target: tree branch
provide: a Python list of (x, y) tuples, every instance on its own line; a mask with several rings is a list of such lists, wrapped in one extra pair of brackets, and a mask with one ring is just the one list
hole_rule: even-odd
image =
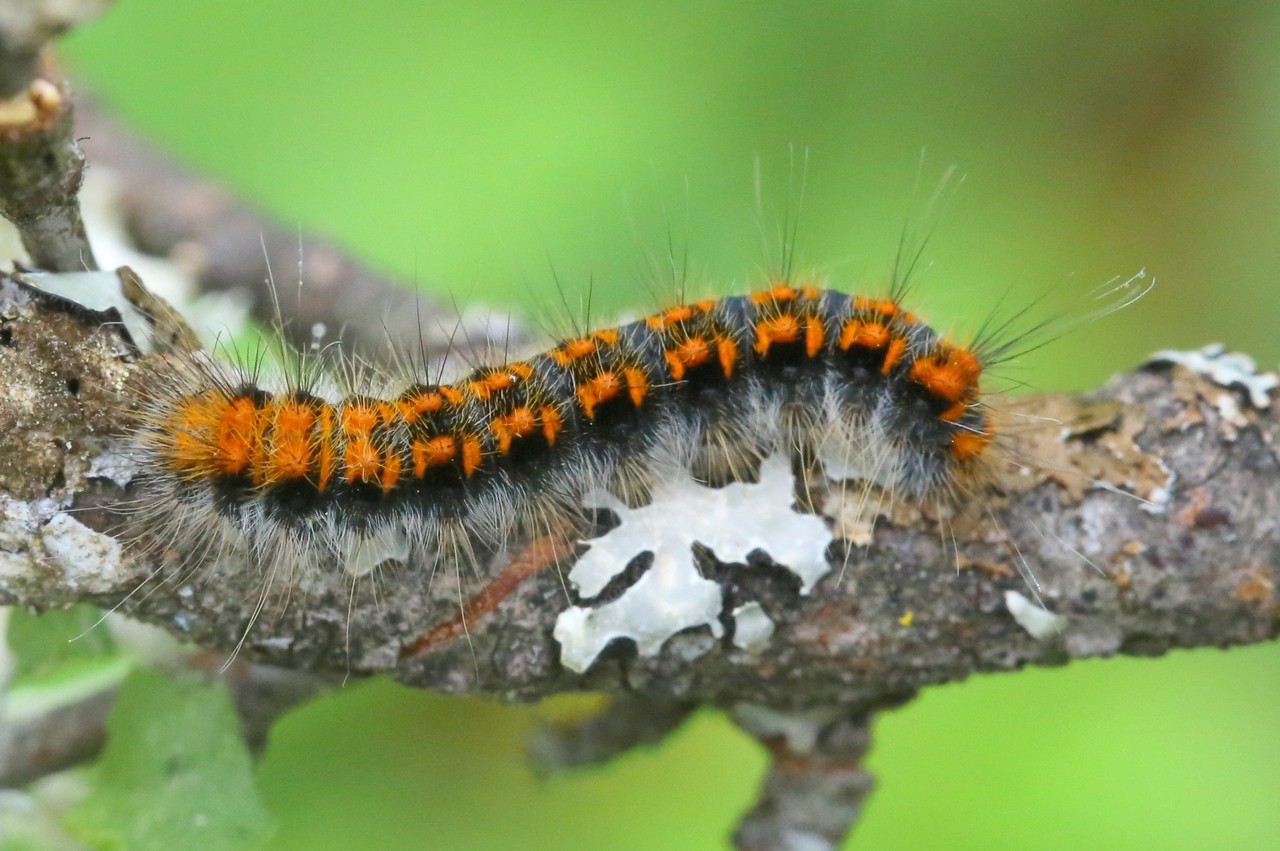
[[(57, 771), (83, 763), (95, 757), (106, 742), (106, 721), (116, 702), (117, 688), (111, 686), (45, 713), (0, 728), (0, 789), (18, 787)], [(255, 752), (264, 750), (272, 723), (287, 709), (307, 700), (328, 686), (327, 680), (305, 673), (239, 662), (227, 669), (227, 681), (240, 719), (242, 736)], [(212, 660), (207, 654), (197, 653), (180, 660), (186, 668), (206, 671), (211, 676), (220, 670), (223, 656)]]
[[(435, 564), (406, 564), (357, 581), (340, 574), (310, 574), (291, 587), (272, 587), (266, 610), (259, 614), (265, 567), (233, 555), (185, 572), (140, 556), (113, 537), (135, 468), (121, 440), (140, 367), (111, 326), (4, 281), (0, 292), (0, 370), (7, 380), (0, 419), (0, 603), (45, 608), (90, 602), (157, 624), (201, 647), (287, 668), (327, 673), (388, 673), (413, 686), (526, 700), (579, 689), (627, 694), (662, 703), (765, 707), (784, 716), (839, 709), (833, 725), (903, 702), (922, 687), (984, 673), (1113, 654), (1154, 655), (1179, 647), (1235, 645), (1269, 640), (1280, 631), (1274, 576), (1280, 533), (1279, 423), (1271, 408), (1259, 411), (1236, 389), (1224, 388), (1183, 367), (1146, 368), (1117, 378), (1088, 397), (1032, 397), (1019, 403), (1023, 414), (1055, 423), (1021, 446), (1039, 466), (1008, 465), (974, 511), (964, 506), (946, 521), (929, 507), (894, 506), (868, 530), (837, 488), (817, 476), (798, 486), (846, 538), (866, 534), (865, 545), (841, 544), (827, 549), (832, 571), (805, 596), (790, 574), (764, 557), (739, 566), (720, 564), (709, 551), (698, 551), (703, 575), (723, 584), (726, 619), (746, 600), (759, 604), (777, 629), (751, 651), (699, 629), (676, 634), (652, 657), (615, 645), (581, 675), (564, 668), (554, 633), (558, 616), (570, 605), (563, 545), (539, 545), (482, 571), (486, 585)], [(739, 834), (743, 847), (773, 847), (757, 837), (788, 834), (799, 815), (788, 807), (827, 781), (828, 812), (853, 815), (868, 781), (855, 766), (861, 747), (836, 746), (801, 760), (778, 753), (764, 803)], [(1059, 617), (1046, 620), (1025, 599), (1037, 595)], [(1039, 590), (1018, 574), (1018, 553), (1025, 557)], [(459, 629), (459, 600), (469, 600)]]
[(40, 269), (67, 272), (97, 268), (80, 212), (78, 195), (86, 164), (73, 133), (72, 104), (67, 84), (51, 78), (51, 72), (41, 58), (47, 41), (78, 23), (100, 14), (108, 3), (103, 0), (66, 0), (60, 3), (38, 2), (7, 4), (0, 9), (0, 214), (15, 224), (32, 263)]

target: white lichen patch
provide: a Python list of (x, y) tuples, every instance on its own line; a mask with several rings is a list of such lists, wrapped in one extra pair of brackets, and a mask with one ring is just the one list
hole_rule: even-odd
[[(1227, 393), (1221, 393), (1214, 402), (1215, 406), (1224, 422), (1235, 429), (1239, 429), (1248, 425), (1248, 421), (1241, 410), (1235, 397)], [(1232, 432), (1231, 440), (1236, 436)]]
[(1176, 350), (1161, 350), (1150, 356), (1148, 363), (1174, 363), (1185, 367), (1223, 387), (1239, 387), (1245, 390), (1253, 407), (1262, 411), (1270, 407), (1270, 391), (1280, 385), (1280, 376), (1273, 372), (1258, 373), (1256, 362), (1246, 354), (1228, 351), (1222, 343), (1214, 343), (1197, 350), (1182, 351)]
[(734, 645), (749, 652), (758, 653), (764, 649), (775, 630), (775, 625), (758, 602), (751, 601), (733, 610), (735, 628), (733, 640)]
[(1015, 590), (1007, 590), (1004, 595), (1005, 605), (1015, 621), (1030, 635), (1037, 640), (1045, 640), (1060, 634), (1067, 625), (1067, 618), (1049, 611), (1041, 605), (1032, 601), (1020, 592)]
[(561, 659), (564, 666), (578, 673), (584, 672), (609, 642), (615, 638), (628, 637), (634, 640), (641, 656), (655, 655), (667, 639), (685, 628), (707, 625), (717, 638), (722, 632), (717, 617), (721, 607), (721, 589), (717, 583), (700, 578), (689, 557), (665, 551), (654, 553), (654, 563), (641, 579), (616, 601), (596, 608), (570, 607), (558, 616), (553, 635), (561, 645)]
[(62, 586), (79, 592), (100, 593), (113, 590), (117, 586), (116, 576), (121, 560), (121, 546), (114, 538), (91, 529), (67, 513), (58, 513), (53, 516), (40, 532), (40, 544), (49, 562), (61, 570)]
[[(568, 607), (558, 618), (553, 634), (561, 646), (561, 661), (570, 671), (585, 672), (610, 640), (626, 637), (634, 640), (641, 655), (655, 655), (669, 637), (684, 630), (705, 625), (715, 637), (721, 634), (722, 587), (699, 574), (693, 552), (695, 542), (711, 550), (722, 563), (745, 562), (748, 554), (759, 549), (800, 578), (804, 594), (830, 570), (824, 555), (832, 536), (821, 518), (793, 510), (791, 466), (785, 456), (777, 455), (762, 463), (759, 483), (735, 483), (713, 490), (687, 476), (676, 477), (654, 489), (652, 504), (632, 510), (606, 494), (594, 494), (588, 504), (611, 509), (619, 516), (619, 525), (601, 537), (584, 542), (590, 546), (568, 577), (582, 596), (596, 596), (641, 553), (652, 552), (653, 566), (617, 599), (597, 607)], [(768, 638), (760, 618), (769, 619), (762, 610), (747, 613), (748, 636)]]
[(123, 452), (108, 449), (90, 459), (89, 468), (85, 474), (86, 479), (105, 478), (122, 488), (126, 488), (138, 471), (138, 461)]
[(80, 594), (108, 592), (118, 586), (122, 555), (121, 546), (114, 538), (89, 528), (69, 514), (57, 510), (52, 500), (25, 502), (0, 496), (0, 583), (27, 584), (35, 581), (56, 582), (58, 586)]

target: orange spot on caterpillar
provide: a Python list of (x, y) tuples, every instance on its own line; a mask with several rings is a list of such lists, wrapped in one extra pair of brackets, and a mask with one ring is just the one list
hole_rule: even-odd
[(369, 483), (378, 481), (381, 464), (381, 459), (371, 440), (366, 437), (359, 437), (347, 442), (344, 452), (343, 461), (345, 478), (347, 482), (352, 483), (359, 481)]
[(219, 418), (213, 464), (214, 470), (221, 475), (241, 475), (249, 470), (258, 437), (257, 410), (252, 399), (244, 396), (237, 396), (228, 401)]
[(843, 325), (838, 342), (840, 349), (845, 351), (855, 346), (862, 348), (877, 350), (885, 348), (890, 344), (892, 337), (886, 326), (878, 322), (868, 322), (857, 319), (850, 319)]
[(438, 412), (445, 404), (444, 398), (437, 392), (417, 390), (411, 390), (401, 397), (396, 404), (396, 409), (400, 416), (406, 423), (411, 425), (419, 420), (422, 415)]
[(732, 376), (739, 354), (737, 345), (732, 339), (726, 336), (719, 336), (717, 340), (716, 348), (718, 357), (724, 376), (728, 378)]
[(515, 386), (519, 381), (527, 379), (532, 373), (532, 366), (523, 362), (518, 362), (489, 370), (467, 383), (466, 388), (476, 399), (487, 400), (494, 394)]
[(900, 309), (897, 303), (888, 299), (876, 299), (860, 296), (853, 299), (853, 308), (855, 312), (877, 314), (883, 318), (890, 319), (897, 315)]
[(586, 357), (596, 352), (597, 348), (597, 340), (590, 338), (579, 338), (581, 339), (570, 340), (563, 343), (551, 352), (552, 358), (562, 367), (567, 366), (573, 361)]
[(913, 364), (909, 375), (911, 380), (921, 385), (932, 395), (948, 403), (964, 401), (976, 392), (978, 379), (981, 372), (981, 364), (977, 357), (966, 349), (951, 349), (943, 348), (938, 355), (921, 357)]
[(343, 405), (341, 410), (340, 419), (342, 430), (345, 434), (355, 438), (363, 436), (368, 436), (378, 421), (379, 417), (378, 410), (372, 405), (360, 403), (352, 403)]
[(620, 340), (620, 335), (616, 329), (603, 329), (593, 333), (591, 337), (606, 346), (612, 346), (617, 344)]
[(841, 350), (846, 351), (853, 347), (886, 352), (880, 368), (881, 374), (888, 375), (902, 361), (907, 351), (907, 340), (903, 337), (893, 334), (884, 323), (857, 319), (851, 319), (846, 321), (841, 330), (837, 343)]
[(194, 479), (217, 472), (214, 462), (216, 451), (216, 441), (223, 415), (229, 402), (224, 396), (205, 393), (198, 396), (183, 398), (171, 419), (176, 425), (165, 422), (162, 426), (163, 433), (173, 435), (171, 446), (165, 448), (165, 467), (189, 480)]
[(952, 437), (951, 454), (957, 461), (966, 462), (971, 461), (981, 456), (994, 439), (994, 435), (990, 428), (988, 423), (984, 420), (981, 431), (959, 431)]
[(756, 322), (756, 341), (753, 349), (761, 356), (766, 356), (771, 345), (775, 343), (793, 343), (799, 338), (801, 331), (801, 324), (798, 318), (789, 314), (784, 314), (773, 318)]
[(382, 468), (382, 460), (371, 435), (381, 418), (378, 403), (348, 402), (342, 406), (339, 416), (340, 425), (345, 441), (342, 460), (344, 478), (349, 483), (361, 482), (374, 483), (379, 481)]
[(496, 419), (491, 423), (490, 427), (498, 441), (498, 451), (502, 454), (508, 453), (514, 440), (536, 432), (538, 426), (537, 419), (531, 409), (527, 407), (519, 407), (504, 416)]
[(901, 360), (906, 353), (907, 345), (905, 338), (895, 336), (889, 344), (881, 369), (882, 374), (888, 375), (891, 371)]
[(467, 383), (467, 390), (478, 399), (487, 400), (496, 392), (509, 388), (513, 382), (513, 376), (504, 372), (489, 374), (480, 380)]
[(318, 416), (310, 405), (296, 401), (285, 401), (275, 404), (274, 421), (266, 480), (274, 482), (302, 478), (309, 474), (313, 456), (311, 430)]
[(540, 409), (544, 437), (549, 445), (553, 445), (564, 426), (563, 421), (558, 410), (552, 406), (545, 406)]
[(695, 336), (687, 339), (678, 344), (675, 348), (666, 350), (664, 356), (669, 366), (671, 376), (674, 380), (679, 381), (684, 379), (687, 369), (697, 367), (707, 362), (710, 357), (710, 349), (705, 338)]
[(668, 330), (671, 325), (676, 325), (698, 316), (710, 312), (715, 306), (715, 300), (707, 299), (690, 304), (673, 307), (659, 314), (646, 318), (645, 323), (655, 331), (662, 332)]
[(814, 358), (821, 352), (825, 339), (825, 331), (821, 320), (815, 317), (808, 317), (805, 323), (805, 350), (808, 358)]
[(316, 415), (311, 405), (304, 402), (294, 401), (284, 401), (275, 404), (275, 429), (277, 434), (282, 432), (305, 434), (311, 427), (315, 421)]
[(480, 439), (474, 435), (464, 435), (462, 439), (462, 461), (464, 474), (469, 477), (480, 467), (482, 460), (482, 445)]
[(797, 290), (789, 285), (778, 283), (767, 289), (754, 292), (749, 295), (750, 301), (756, 305), (761, 305), (779, 301), (794, 301), (798, 295)]
[(594, 419), (597, 406), (616, 397), (621, 389), (621, 384), (616, 373), (612, 371), (606, 371), (598, 374), (578, 386), (577, 393), (579, 404), (588, 419)]
[(636, 408), (640, 408), (648, 392), (648, 380), (643, 370), (628, 367), (623, 370), (628, 390), (629, 399)]
[(423, 440), (414, 440), (411, 446), (411, 451), (414, 475), (419, 478), (423, 478), (430, 467), (446, 465), (452, 461), (457, 451), (457, 445), (453, 436), (442, 435)]
[(326, 404), (320, 408), (317, 438), (319, 461), (319, 471), (317, 487), (320, 492), (325, 491), (336, 472), (337, 461), (332, 441), (334, 428), (332, 407)]
[(652, 329), (658, 332), (664, 332), (669, 325), (676, 324), (687, 320), (693, 316), (693, 308), (686, 306), (679, 306), (668, 310), (660, 314), (648, 317), (644, 321)]
[(383, 462), (380, 482), (383, 493), (390, 493), (395, 487), (400, 477), (403, 462), (401, 455), (391, 449)]

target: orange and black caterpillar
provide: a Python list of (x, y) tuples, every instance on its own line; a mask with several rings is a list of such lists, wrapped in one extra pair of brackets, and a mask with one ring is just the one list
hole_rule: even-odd
[(982, 461), (996, 433), (982, 399), (981, 374), (1003, 350), (975, 343), (965, 347), (948, 341), (891, 298), (865, 298), (815, 286), (777, 283), (758, 292), (676, 306), (635, 322), (569, 339), (529, 359), (476, 369), (455, 383), (404, 382), (390, 393), (325, 394), (314, 380), (297, 379), (270, 391), (246, 373), (202, 358), (156, 375), (136, 442), (148, 474), (148, 513), (164, 515), (164, 535), (195, 551), (240, 544), (274, 567), (340, 566), (358, 575), (387, 560), (454, 547), (497, 549), (518, 534), (539, 534), (581, 517), (583, 496), (598, 488), (643, 495), (652, 482), (678, 468), (710, 481), (749, 476), (753, 465), (772, 452), (808, 453), (833, 469), (914, 499), (952, 490)]

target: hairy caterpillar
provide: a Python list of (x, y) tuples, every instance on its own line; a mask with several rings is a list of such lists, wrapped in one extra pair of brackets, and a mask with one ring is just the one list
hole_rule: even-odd
[[(358, 577), (386, 562), (424, 563), (438, 552), (475, 565), (519, 539), (553, 533), (572, 540), (587, 528), (592, 493), (611, 492), (631, 504), (643, 503), (662, 482), (687, 476), (708, 486), (753, 479), (765, 459), (782, 455), (797, 463), (820, 462), (830, 478), (855, 481), (911, 500), (954, 499), (981, 481), (1002, 430), (988, 404), (982, 379), (990, 368), (1015, 354), (1026, 338), (1002, 341), (1003, 325), (964, 344), (949, 340), (903, 306), (900, 290), (880, 299), (826, 289), (814, 281), (779, 279), (754, 292), (674, 306), (633, 322), (572, 336), (529, 358), (476, 368), (451, 383), (426, 379), (426, 367), (398, 380), (351, 374), (340, 384), (323, 374), (316, 359), (303, 358), (281, 380), (264, 379), (262, 370), (223, 365), (202, 354), (162, 362), (150, 381), (134, 444), (147, 472), (140, 512), (156, 541), (184, 552), (248, 551), (274, 578), (295, 578), (307, 570), (341, 570)], [(1145, 292), (1139, 275), (1102, 294), (1127, 304)]]
[(297, 550), (308, 561), (340, 560), (353, 573), (372, 567), (359, 557), (365, 542), (400, 536), (407, 526), (428, 530), (414, 542), (429, 546), (450, 529), (499, 540), (549, 521), (545, 513), (567, 510), (586, 492), (624, 479), (644, 485), (669, 463), (709, 472), (732, 471), (781, 447), (813, 447), (825, 454), (874, 460), (876, 482), (918, 497), (950, 485), (981, 459), (996, 433), (981, 400), (981, 375), (999, 351), (950, 343), (892, 299), (871, 299), (781, 282), (752, 294), (677, 306), (642, 320), (568, 340), (531, 359), (478, 369), (453, 384), (416, 383), (388, 396), (323, 397), (302, 375), (273, 391), (204, 360), (168, 377), (150, 401), (138, 440), (179, 526), (218, 520), (271, 561)]

